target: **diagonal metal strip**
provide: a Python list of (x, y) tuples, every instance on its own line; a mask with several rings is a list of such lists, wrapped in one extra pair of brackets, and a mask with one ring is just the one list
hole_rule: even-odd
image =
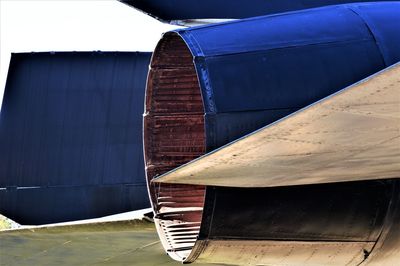
[(400, 62), (368, 78), (278, 121), (187, 164), (157, 178), (152, 182), (237, 187), (270, 187), (380, 179), (400, 178)]

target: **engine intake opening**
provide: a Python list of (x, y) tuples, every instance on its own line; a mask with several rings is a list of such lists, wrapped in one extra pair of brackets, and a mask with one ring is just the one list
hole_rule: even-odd
[(150, 183), (153, 178), (190, 161), (204, 154), (206, 150), (204, 112), (204, 107), (196, 71), (193, 61), (193, 57), (189, 49), (181, 37), (175, 33), (166, 33), (154, 51), (147, 83), (144, 122), (144, 142), (146, 173), (150, 196), (155, 214), (155, 222), (161, 240), (165, 249), (172, 258), (183, 262), (188, 257), (195, 243), (199, 233), (204, 201), (205, 187), (201, 186), (160, 184), (156, 186)]

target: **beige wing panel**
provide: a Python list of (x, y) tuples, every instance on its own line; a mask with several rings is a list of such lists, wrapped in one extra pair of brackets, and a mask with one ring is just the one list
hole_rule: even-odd
[(241, 187), (269, 187), (350, 181), (395, 178), (400, 178), (400, 63), (399, 63), (366, 79), (276, 122), (168, 173), (153, 181), (156, 182)]
[(363, 257), (364, 251), (370, 251), (373, 247), (373, 242), (333, 242), (303, 241), (270, 241), (220, 240), (213, 240), (206, 243), (204, 250), (196, 261), (205, 263), (210, 262), (216, 262), (225, 263), (229, 265), (314, 265), (336, 266), (338, 265), (357, 265), (357, 262), (363, 261)]

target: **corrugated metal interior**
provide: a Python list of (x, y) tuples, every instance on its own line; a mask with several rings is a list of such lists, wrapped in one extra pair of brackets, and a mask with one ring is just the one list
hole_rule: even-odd
[(150, 182), (155, 177), (190, 161), (205, 153), (205, 143), (204, 110), (201, 93), (191, 53), (181, 38), (176, 35), (172, 38), (166, 38), (161, 41), (156, 49), (152, 60), (146, 95), (146, 111), (144, 121), (144, 135), (146, 172), (150, 188), (150, 192), (156, 213), (156, 221), (165, 249), (171, 252), (182, 259), (188, 255), (196, 240), (201, 220), (201, 216), (204, 199), (205, 188), (201, 186), (168, 185), (153, 186)]
[(146, 160), (148, 176), (152, 177), (160, 174), (172, 169), (197, 157), (205, 152), (204, 111), (200, 88), (197, 79), (196, 71), (193, 64), (191, 53), (183, 41), (177, 36), (174, 38), (163, 39), (158, 46), (151, 63), (151, 68), (148, 80), (149, 82), (146, 93), (145, 140), (147, 144), (145, 148), (146, 154)]

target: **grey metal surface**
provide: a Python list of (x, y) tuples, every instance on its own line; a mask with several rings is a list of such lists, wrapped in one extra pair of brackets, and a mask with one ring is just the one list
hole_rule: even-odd
[(364, 180), (400, 178), (400, 62), (393, 66), (291, 115), (277, 122), (255, 132), (170, 172), (154, 180), (154, 182), (239, 187), (268, 187)]
[(115, 265), (138, 265), (142, 266), (159, 265), (181, 265), (174, 261), (166, 255), (159, 240), (153, 223), (142, 219), (123, 219), (113, 218), (114, 222), (109, 219), (101, 220), (94, 220), (87, 223), (83, 222), (67, 223), (44, 226), (33, 226), (22, 229), (0, 231), (0, 265)]

